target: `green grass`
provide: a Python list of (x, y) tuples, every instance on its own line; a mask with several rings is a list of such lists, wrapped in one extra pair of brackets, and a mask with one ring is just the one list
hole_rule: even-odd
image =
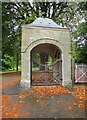
[(14, 72), (13, 70), (6, 70), (4, 71), (0, 71), (0, 74), (3, 74), (7, 73)]
[[(15, 67), (13, 71), (13, 69), (9, 69), (1, 71), (0, 70), (0, 75), (3, 74), (14, 72), (16, 72), (16, 68)], [(21, 66), (18, 66), (18, 71), (21, 71)]]
[[(3, 74), (14, 72), (17, 72), (14, 70), (15, 71), (11, 70), (6, 70), (8, 71), (0, 71), (0, 75)], [(18, 71), (20, 71), (19, 69)]]

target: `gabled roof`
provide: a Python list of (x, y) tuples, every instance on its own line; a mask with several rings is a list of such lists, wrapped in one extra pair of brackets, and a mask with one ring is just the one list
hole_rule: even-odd
[(35, 21), (34, 21), (30, 24), (28, 25), (30, 26), (34, 26), (47, 27), (60, 28), (66, 28), (61, 26), (60, 26), (53, 21), (53, 20), (48, 18), (44, 18), (38, 17), (40, 18), (36, 18)]

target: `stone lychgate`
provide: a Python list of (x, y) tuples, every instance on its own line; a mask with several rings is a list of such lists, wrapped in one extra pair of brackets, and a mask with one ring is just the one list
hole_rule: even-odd
[[(44, 68), (43, 72), (49, 73), (49, 77), (50, 75), (51, 72), (51, 76), (53, 75), (53, 78), (49, 81), (51, 81), (55, 78), (54, 82), (55, 81), (57, 81), (57, 75), (54, 71), (52, 74), (51, 71), (59, 70), (60, 68), (61, 85), (65, 86), (70, 85), (72, 84), (71, 77), (71, 56), (70, 52), (71, 48), (70, 49), (71, 43), (70, 39), (69, 30), (67, 28), (57, 25), (55, 22), (50, 19), (46, 18), (37, 18), (33, 23), (24, 25), (22, 27), (22, 46), (21, 50), (22, 64), (21, 86), (26, 88), (30, 88), (32, 85), (32, 54), (37, 53), (44, 53), (51, 56), (52, 58), (52, 62), (54, 62), (58, 59), (61, 59), (61, 64), (58, 63), (53, 66), (51, 70), (47, 71)], [(41, 77), (40, 79), (42, 79)], [(55, 77), (56, 75), (56, 78)]]

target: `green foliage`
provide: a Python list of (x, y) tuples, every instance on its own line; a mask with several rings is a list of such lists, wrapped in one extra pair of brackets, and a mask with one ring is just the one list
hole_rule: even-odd
[[(87, 63), (87, 37), (86, 33), (87, 29), (87, 23), (85, 22), (81, 23), (80, 23), (77, 29), (77, 30), (72, 33), (73, 37), (78, 40), (74, 45), (71, 46), (73, 46), (72, 49), (72, 57), (75, 59), (76, 63)], [(84, 45), (83, 43), (84, 41)]]
[(79, 61), (80, 55), (79, 57), (80, 51), (76, 44), (72, 44), (72, 55), (71, 53), (72, 57), (73, 59), (74, 57), (75, 62), (78, 63)]
[[(11, 61), (12, 63), (12, 58), (10, 56), (6, 55), (4, 55), (4, 58), (2, 60), (2, 70), (11, 69), (12, 68)], [(0, 67), (0, 69), (1, 69), (1, 68)]]
[(40, 62), (40, 54), (38, 53), (33, 53), (32, 56), (32, 60), (36, 60), (36, 61)]
[(87, 32), (87, 22), (83, 22), (79, 24), (77, 28), (77, 30), (75, 30), (72, 34), (73, 37), (74, 35), (74, 38), (79, 38), (77, 37), (84, 36)]
[(72, 45), (72, 56), (75, 60), (77, 63), (87, 63), (87, 2), (80, 2), (78, 5), (78, 10), (80, 15), (84, 21), (84, 22), (79, 23), (76, 30), (72, 33), (72, 35), (73, 39), (77, 39), (76, 43)]
[(87, 63), (87, 44), (82, 47), (78, 46), (77, 44), (73, 44), (72, 47), (72, 56), (74, 59), (76, 63)]
[(8, 69), (7, 68), (9, 69), (13, 67), (14, 69), (13, 65), (10, 65), (11, 60), (8, 64), (5, 60), (7, 58), (5, 57), (9, 58), (6, 56), (10, 56), (10, 58), (14, 58), (15, 62), (14, 64), (16, 64), (16, 58), (19, 59), (20, 59), (20, 53), (21, 37), (21, 33), (20, 29), (21, 30), (19, 26), (17, 25), (18, 23), (16, 20), (16, 16), (17, 14), (14, 7), (14, 3), (2, 3), (2, 65), (3, 67), (1, 68), (6, 69), (4, 68)]
[[(68, 28), (72, 28), (76, 26), (77, 26), (77, 22), (81, 19), (82, 15), (83, 17), (84, 15), (85, 21), (87, 17), (86, 17), (87, 3), (67, 2), (43, 2), (39, 1), (41, 2), (32, 2), (34, 3), (26, 2), (2, 2), (2, 61), (3, 69), (12, 68), (12, 67), (14, 68), (15, 67), (11, 65), (13, 59), (15, 65), (17, 68), (18, 70), (18, 64), (20, 64), (21, 58), (21, 25), (24, 24), (28, 24), (32, 22), (38, 17), (45, 17), (53, 19), (57, 24), (62, 24), (62, 26), (67, 26)], [(83, 23), (79, 25), (77, 30), (72, 34), (74, 38), (80, 37), (79, 36), (84, 38), (85, 34), (87, 30), (87, 23)], [(79, 50), (77, 48), (77, 53), (74, 52), (72, 53), (77, 55), (72, 56), (78, 59), (78, 55)], [(38, 54), (37, 56), (33, 56), (37, 59), (38, 59)], [(8, 59), (8, 55), (9, 57), (11, 59)], [(85, 47), (84, 50), (85, 52)], [(80, 15), (81, 17), (79, 17)], [(7, 59), (5, 58), (7, 57)], [(77, 59), (76, 61), (78, 61)], [(6, 59), (6, 62), (5, 60)]]
[[(69, 21), (74, 18), (74, 10), (76, 10), (71, 8), (76, 6), (76, 4), (72, 5), (71, 3), (63, 2), (35, 2), (31, 4), (30, 2), (3, 2), (2, 5), (2, 55), (3, 67), (9, 68), (12, 66), (10, 66), (10, 62), (8, 63), (3, 59), (6, 59), (6, 56), (4, 55), (7, 55), (14, 58), (15, 62), (15, 66), (18, 66), (19, 62), (20, 64), (21, 48), (21, 25), (24, 24), (30, 23), (36, 19), (38, 17), (47, 17), (52, 19), (59, 24), (61, 23), (63, 26), (68, 24)], [(6, 66), (7, 64), (7, 67)]]

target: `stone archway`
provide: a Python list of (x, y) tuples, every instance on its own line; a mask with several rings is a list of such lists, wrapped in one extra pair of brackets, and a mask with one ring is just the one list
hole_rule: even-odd
[[(31, 59), (31, 52), (33, 49), (34, 48), (39, 45), (42, 44), (53, 44), (54, 45), (62, 51), (61, 58), (62, 56), (62, 85), (66, 85), (65, 86), (68, 84), (71, 84), (71, 76), (70, 69), (71, 71), (71, 66), (67, 67), (69, 68), (67, 69), (66, 70), (68, 63), (72, 62), (69, 60), (71, 60), (70, 57), (68, 50), (68, 49), (59, 42), (57, 40), (49, 38), (44, 38), (36, 40), (29, 45), (25, 51), (27, 52), (25, 52), (26, 54), (22, 56), (25, 58), (27, 58), (27, 61), (23, 62), (25, 63), (26, 62), (30, 64), (24, 65), (25, 67), (25, 72), (24, 72), (21, 74), (25, 76), (22, 77), (26, 78), (22, 81), (21, 79), (21, 82), (22, 86), (27, 86), (26, 89), (28, 86), (28, 89), (31, 85), (31, 61), (30, 63)], [(66, 61), (63, 60), (67, 59), (66, 60)], [(66, 76), (69, 75), (68, 77)], [(68, 78), (70, 79), (67, 79)]]
[(44, 43), (45, 44), (40, 44), (34, 47), (31, 52), (30, 55), (31, 53), (31, 61), (30, 61), (32, 65), (31, 66), (31, 85), (61, 85), (62, 83), (62, 59), (61, 55), (62, 53), (60, 49), (56, 46), (52, 44)]

